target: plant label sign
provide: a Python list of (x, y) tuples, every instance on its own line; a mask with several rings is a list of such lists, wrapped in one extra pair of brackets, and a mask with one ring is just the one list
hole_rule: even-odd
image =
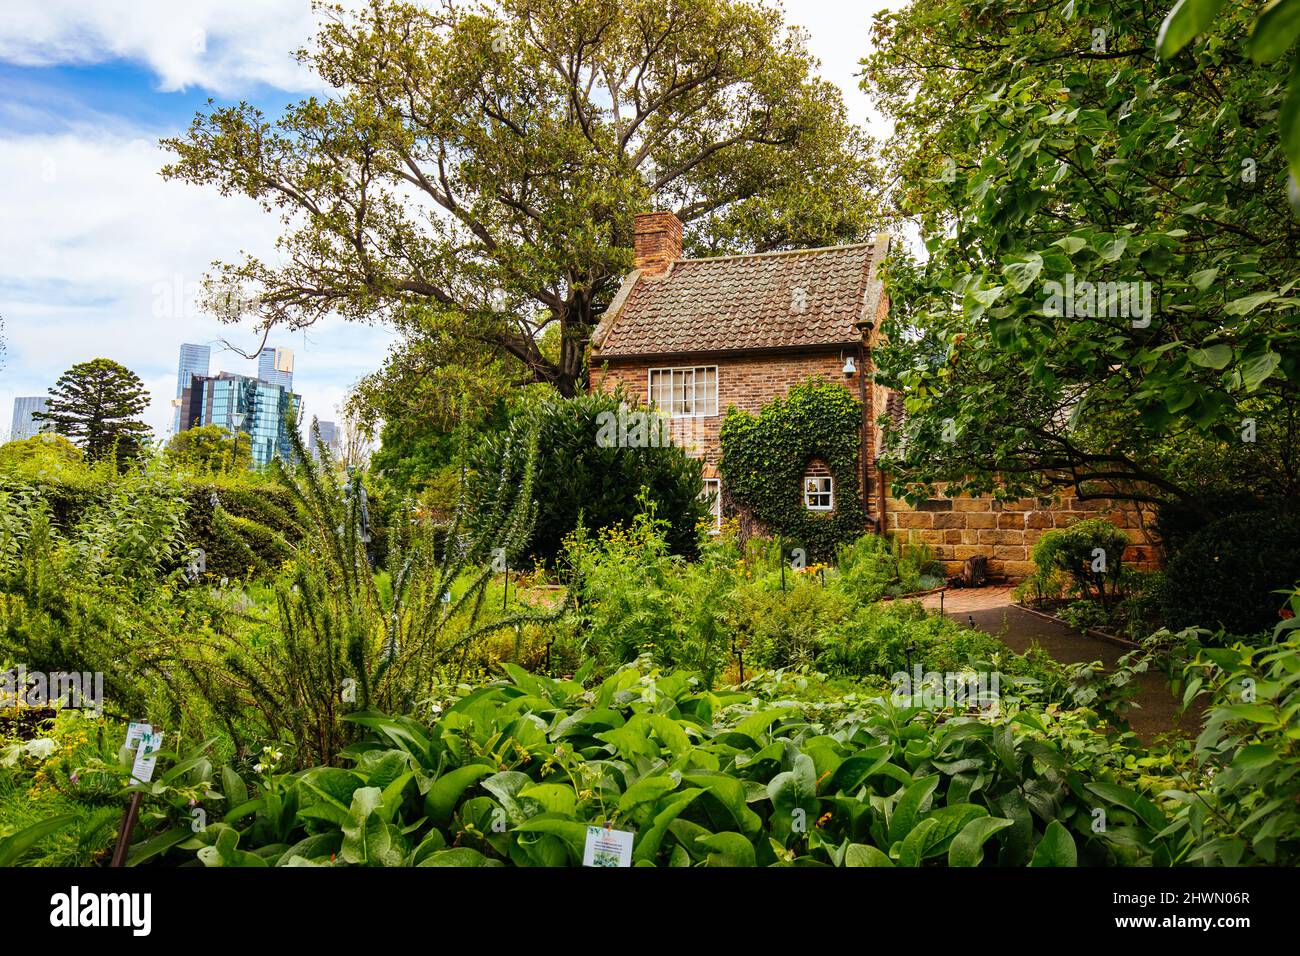
[(125, 744), (125, 749), (131, 750), (135, 750), (143, 737), (148, 734), (152, 733), (152, 727), (149, 723), (131, 722), (128, 726)]
[(588, 826), (584, 851), (583, 867), (630, 867), (632, 858), (634, 834), (629, 831), (616, 830), (598, 826)]
[(148, 782), (152, 776), (157, 759), (157, 753), (162, 748), (163, 732), (155, 732), (151, 730), (140, 737), (135, 759), (132, 767), (131, 776), (134, 781), (138, 783)]

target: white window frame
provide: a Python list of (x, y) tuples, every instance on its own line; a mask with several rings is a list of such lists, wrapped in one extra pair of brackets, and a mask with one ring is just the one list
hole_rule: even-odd
[[(659, 407), (672, 418), (695, 418), (716, 417), (718, 413), (718, 366), (666, 367), (649, 368), (647, 372), (647, 403)], [(657, 374), (667, 374), (669, 396), (668, 407), (664, 408), (656, 402), (655, 378)], [(705, 373), (705, 381), (701, 385), (699, 373)], [(677, 393), (680, 386), (681, 392), (679, 405)], [(691, 411), (683, 410), (689, 405)]]
[[(833, 475), (805, 475), (803, 479), (804, 485), (804, 504), (806, 509), (812, 511), (834, 511), (834, 486)], [(818, 504), (813, 502), (825, 497), (826, 504)]]
[(704, 488), (701, 497), (707, 499), (710, 494), (714, 495), (711, 507), (714, 518), (714, 526), (709, 534), (719, 534), (721, 529), (722, 510), (721, 505), (721, 480), (717, 478), (704, 478), (703, 483)]

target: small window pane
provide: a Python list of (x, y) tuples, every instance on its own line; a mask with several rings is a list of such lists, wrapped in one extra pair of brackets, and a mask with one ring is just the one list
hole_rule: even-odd
[(709, 533), (719, 533), (721, 525), (721, 488), (719, 479), (703, 479), (703, 491), (701, 497), (709, 501), (713, 518), (713, 530)]
[(829, 476), (807, 476), (804, 480), (804, 489), (805, 507), (809, 510), (821, 510), (828, 511), (833, 509), (833, 479)]

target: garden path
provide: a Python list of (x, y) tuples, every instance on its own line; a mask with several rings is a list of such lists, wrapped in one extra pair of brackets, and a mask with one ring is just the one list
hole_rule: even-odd
[[(1108, 666), (1113, 665), (1128, 648), (1086, 635), (1057, 621), (1038, 616), (1016, 605), (1009, 586), (972, 589), (952, 589), (943, 593), (943, 610), (945, 615), (962, 623), (968, 623), (998, 638), (1019, 654), (1036, 644), (1061, 664), (1100, 660)], [(1179, 702), (1168, 688), (1164, 674), (1149, 672), (1138, 677), (1137, 707), (1129, 715), (1130, 726), (1148, 744), (1158, 734), (1173, 731), (1189, 736), (1195, 735), (1200, 728), (1196, 714), (1179, 715)], [(940, 608), (940, 593), (922, 597), (923, 606), (936, 610)]]

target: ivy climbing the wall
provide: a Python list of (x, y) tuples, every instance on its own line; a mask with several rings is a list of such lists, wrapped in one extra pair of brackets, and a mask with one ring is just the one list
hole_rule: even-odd
[[(847, 388), (817, 377), (794, 386), (785, 399), (777, 398), (763, 407), (757, 415), (731, 407), (720, 429), (722, 482), (730, 497), (773, 533), (806, 550), (809, 560), (820, 561), (833, 557), (835, 546), (858, 538), (868, 522), (856, 482), (862, 409)], [(834, 479), (834, 509), (826, 512), (809, 511), (804, 505), (802, 477), (811, 462), (825, 464)]]

